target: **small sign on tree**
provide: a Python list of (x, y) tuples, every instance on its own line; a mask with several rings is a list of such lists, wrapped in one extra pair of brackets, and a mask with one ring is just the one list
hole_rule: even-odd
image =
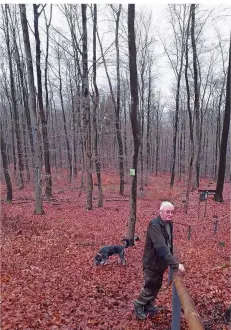
[(135, 169), (130, 169), (130, 176), (135, 176)]

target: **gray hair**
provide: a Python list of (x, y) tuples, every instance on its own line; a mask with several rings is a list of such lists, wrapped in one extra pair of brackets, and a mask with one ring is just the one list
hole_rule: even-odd
[(174, 209), (174, 205), (171, 203), (167, 201), (163, 201), (160, 206), (160, 211), (164, 210), (166, 207), (173, 207)]

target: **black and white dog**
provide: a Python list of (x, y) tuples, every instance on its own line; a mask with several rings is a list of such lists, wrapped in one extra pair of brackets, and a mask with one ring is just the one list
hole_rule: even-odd
[(117, 254), (119, 257), (122, 264), (124, 265), (126, 264), (125, 253), (125, 247), (126, 249), (129, 245), (129, 240), (125, 238), (121, 241), (125, 244), (123, 245), (112, 245), (104, 246), (101, 248), (100, 249), (94, 258), (94, 264), (97, 265), (102, 265), (106, 264), (109, 257), (115, 254)]

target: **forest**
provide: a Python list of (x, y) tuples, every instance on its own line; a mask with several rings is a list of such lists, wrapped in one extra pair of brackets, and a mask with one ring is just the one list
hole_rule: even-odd
[[(159, 213), (160, 202), (169, 201), (174, 205), (174, 253), (183, 262), (186, 269), (183, 280), (200, 317), (203, 329), (210, 330), (228, 329), (230, 318), (230, 158), (230, 91), (231, 34), (230, 25), (231, 7), (227, 5), (185, 4), (171, 4), (162, 6), (134, 4), (0, 4), (0, 55), (1, 195), (1, 290), (2, 312), (1, 329), (60, 329), (64, 330), (113, 329), (170, 329), (173, 317), (172, 286), (165, 271), (163, 284), (156, 303), (164, 306), (164, 311), (144, 321), (135, 319), (133, 304), (143, 282), (142, 259), (148, 222)], [(129, 243), (126, 253), (126, 265), (120, 264), (116, 257), (111, 257), (108, 264), (95, 266), (92, 260), (101, 246), (119, 244), (125, 236)], [(183, 305), (179, 329), (193, 329)]]

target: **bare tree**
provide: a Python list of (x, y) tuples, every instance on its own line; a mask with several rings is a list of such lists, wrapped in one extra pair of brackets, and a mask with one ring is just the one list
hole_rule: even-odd
[(199, 152), (200, 130), (200, 90), (198, 78), (198, 61), (197, 50), (195, 34), (195, 11), (196, 5), (192, 4), (190, 9), (191, 11), (191, 38), (193, 57), (193, 66), (194, 80), (193, 78), (194, 84), (194, 114), (195, 118), (194, 127), (195, 131), (194, 138), (194, 152), (192, 164), (193, 177), (192, 180), (193, 180), (192, 185), (192, 189), (196, 189), (199, 185), (197, 173), (197, 167), (199, 159)]
[(38, 121), (37, 117), (36, 106), (36, 94), (34, 80), (34, 76), (32, 56), (29, 36), (27, 16), (26, 13), (26, 5), (22, 4), (18, 6), (20, 9), (21, 23), (23, 34), (24, 48), (25, 50), (27, 66), (28, 84), (30, 94), (29, 95), (30, 103), (31, 119), (33, 139), (35, 154), (35, 163), (34, 176), (35, 198), (35, 214), (43, 214), (44, 212), (43, 208), (42, 193), (42, 162), (41, 143), (39, 135)]
[(101, 41), (99, 37), (98, 28), (97, 31), (97, 35), (101, 52), (102, 59), (104, 64), (106, 74), (108, 81), (109, 86), (112, 100), (115, 112), (116, 121), (115, 122), (117, 142), (118, 142), (119, 160), (120, 187), (119, 191), (120, 195), (124, 193), (124, 173), (123, 148), (121, 132), (120, 113), (120, 68), (119, 39), (119, 26), (120, 16), (122, 7), (120, 4), (118, 10), (113, 6), (112, 7), (114, 13), (116, 17), (115, 20), (116, 24), (115, 35), (116, 55), (117, 89), (117, 95), (115, 99), (115, 97), (111, 80), (109, 75), (108, 68), (103, 49)]
[(231, 37), (230, 35), (229, 57), (228, 72), (227, 76), (226, 93), (225, 113), (224, 115), (223, 128), (221, 141), (220, 150), (220, 160), (219, 165), (217, 182), (216, 189), (216, 193), (214, 197), (217, 202), (222, 202), (223, 200), (223, 191), (225, 174), (227, 149), (228, 139), (230, 124), (231, 101), (231, 87), (230, 83), (231, 67)]
[(39, 17), (41, 13), (44, 9), (44, 5), (39, 13), (40, 5), (33, 4), (34, 18), (34, 32), (36, 47), (36, 65), (37, 77), (38, 99), (39, 111), (41, 120), (42, 128), (43, 146), (44, 160), (46, 176), (46, 185), (45, 194), (47, 198), (52, 198), (52, 180), (50, 162), (50, 154), (49, 149), (50, 149), (48, 137), (47, 120), (44, 109), (43, 100), (42, 84), (41, 63), (41, 53), (40, 40), (38, 22), (39, 24)]
[(7, 188), (7, 191), (6, 202), (11, 203), (13, 198), (12, 187), (10, 176), (8, 168), (7, 152), (5, 140), (4, 141), (3, 134), (2, 123), (0, 120), (0, 132), (1, 138), (0, 143), (1, 141), (1, 151), (2, 161), (3, 171)]
[(97, 117), (97, 113), (99, 102), (99, 93), (96, 78), (97, 78), (96, 59), (96, 40), (97, 18), (97, 6), (98, 5), (94, 4), (93, 23), (93, 83), (94, 87), (93, 102), (93, 118), (92, 118), (94, 133), (94, 142), (95, 162), (96, 172), (98, 183), (98, 207), (102, 207), (103, 205), (103, 194), (102, 189), (101, 170), (101, 166), (99, 154), (98, 149), (98, 133), (96, 117)]
[[(172, 163), (171, 174), (170, 187), (173, 187), (175, 178), (176, 153), (177, 143), (178, 126), (180, 105), (180, 93), (181, 83), (183, 68), (183, 64), (185, 45), (186, 24), (187, 10), (187, 5), (169, 5), (170, 12), (171, 18), (171, 23), (174, 33), (174, 42), (176, 49), (176, 61), (174, 62), (171, 58), (167, 49), (165, 45), (164, 47), (168, 57), (175, 74), (177, 81), (176, 93), (175, 98), (175, 112), (174, 125), (173, 146)], [(176, 30), (178, 26), (178, 31)]]
[(16, 140), (17, 151), (18, 155), (19, 173), (19, 188), (22, 189), (24, 188), (23, 175), (24, 166), (23, 159), (23, 154), (21, 137), (20, 135), (19, 116), (16, 97), (15, 79), (14, 76), (12, 58), (13, 58), (12, 53), (12, 48), (10, 44), (9, 27), (9, 17), (8, 15), (9, 5), (5, 4), (5, 11), (2, 4), (2, 12), (4, 13), (5, 19), (5, 23), (4, 30), (6, 42), (8, 58), (10, 75), (10, 86), (12, 105), (14, 124), (15, 128)]
[(83, 28), (82, 37), (82, 43), (83, 47), (82, 52), (82, 64), (83, 70), (82, 68), (83, 76), (82, 75), (83, 87), (82, 94), (83, 108), (84, 138), (85, 156), (86, 163), (87, 179), (87, 193), (86, 208), (91, 211), (92, 207), (92, 192), (93, 188), (92, 173), (92, 163), (91, 130), (90, 104), (88, 69), (88, 53), (87, 30), (87, 18), (86, 13), (87, 5), (83, 4), (81, 5), (82, 17), (82, 30)]
[(137, 190), (137, 166), (139, 150), (140, 140), (140, 131), (138, 119), (138, 102), (139, 104), (138, 89), (137, 67), (136, 58), (136, 53), (135, 30), (134, 26), (135, 16), (135, 4), (128, 4), (128, 34), (129, 56), (130, 80), (131, 99), (131, 103), (130, 118), (132, 127), (134, 148), (133, 152), (133, 156), (132, 167), (135, 171), (135, 175), (131, 179), (130, 207), (130, 216), (128, 224), (127, 233), (127, 237), (129, 240), (129, 245), (134, 246), (134, 239), (136, 219)]

